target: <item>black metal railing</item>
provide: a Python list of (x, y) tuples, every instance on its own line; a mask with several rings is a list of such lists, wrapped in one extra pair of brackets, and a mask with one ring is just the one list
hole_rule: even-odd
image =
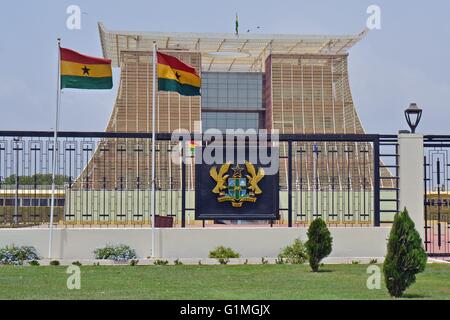
[(380, 178), (382, 182), (380, 185), (380, 209), (381, 223), (389, 223), (393, 222), (395, 214), (399, 212), (399, 148), (397, 135), (380, 135)]
[(450, 193), (449, 189), (450, 175), (449, 169), (450, 167), (449, 155), (450, 149), (450, 136), (446, 135), (426, 135), (424, 138), (424, 186), (425, 190), (424, 195), (425, 243), (426, 250), (430, 256), (450, 257)]
[[(328, 224), (369, 225), (379, 225), (379, 162), (373, 160), (379, 158), (379, 140), (377, 135), (285, 135), (280, 137), (280, 178), (281, 190), (284, 190), (283, 180), (287, 182), (287, 205), (288, 225), (296, 224), (300, 225), (307, 224), (313, 219), (320, 217), (326, 220)], [(283, 142), (287, 144), (287, 153), (283, 153)], [(283, 167), (283, 160), (287, 161), (287, 171)], [(283, 179), (283, 175), (288, 176)]]
[[(384, 214), (398, 211), (398, 161), (385, 148), (393, 147), (397, 155), (396, 136), (364, 135), (307, 135), (279, 135), (280, 165), (280, 221), (268, 222), (274, 224), (301, 225), (308, 224), (313, 218), (322, 217), (330, 224), (343, 225), (379, 225)], [(151, 134), (145, 133), (75, 132), (59, 132), (57, 148), (55, 222), (65, 226), (86, 225), (126, 225), (143, 226), (150, 224)], [(52, 159), (54, 150), (53, 132), (41, 131), (1, 131), (0, 136), (0, 226), (28, 226), (48, 223), (50, 211)], [(172, 217), (174, 225), (186, 226), (195, 224), (194, 186), (195, 166), (184, 162), (173, 162), (173, 157), (179, 145), (179, 141), (171, 141), (171, 134), (159, 133), (157, 137), (156, 170), (156, 206), (158, 215)], [(394, 163), (380, 161), (383, 157), (394, 158)]]

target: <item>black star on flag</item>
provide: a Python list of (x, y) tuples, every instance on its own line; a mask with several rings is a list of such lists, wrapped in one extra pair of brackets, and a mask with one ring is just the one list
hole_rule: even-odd
[(177, 71), (175, 74), (175, 75), (178, 81), (180, 80), (181, 76)]
[(90, 74), (89, 73), (90, 69), (88, 68), (86, 67), (88, 66), (84, 66), (82, 69), (83, 73), (83, 75), (85, 75), (89, 76)]

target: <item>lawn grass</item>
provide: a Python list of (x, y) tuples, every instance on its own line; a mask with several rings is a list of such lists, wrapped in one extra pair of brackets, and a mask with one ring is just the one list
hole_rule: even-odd
[[(0, 299), (170, 299), (390, 299), (382, 279), (382, 288), (378, 290), (368, 290), (366, 286), (368, 265), (325, 265), (320, 273), (311, 273), (307, 265), (231, 265), (195, 266), (182, 265), (172, 266), (81, 266), (81, 290), (68, 290), (66, 286), (67, 276), (65, 267), (22, 267), (6, 266), (0, 267)], [(417, 280), (406, 292), (405, 298), (414, 299), (450, 299), (450, 264), (429, 264), (424, 273), (418, 275)]]

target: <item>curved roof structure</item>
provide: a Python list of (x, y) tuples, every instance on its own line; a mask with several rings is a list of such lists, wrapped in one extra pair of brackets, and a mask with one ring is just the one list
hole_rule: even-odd
[(173, 50), (187, 50), (201, 53), (203, 71), (263, 71), (265, 58), (270, 54), (346, 54), (348, 50), (367, 34), (368, 28), (356, 35), (330, 36), (322, 36), (287, 34), (265, 34), (255, 34), (247, 33), (238, 35), (230, 33), (180, 33), (115, 31), (107, 30), (100, 21), (99, 29), (104, 58), (112, 59), (113, 66), (119, 67), (120, 51), (151, 51), (153, 41), (157, 42), (158, 48)]

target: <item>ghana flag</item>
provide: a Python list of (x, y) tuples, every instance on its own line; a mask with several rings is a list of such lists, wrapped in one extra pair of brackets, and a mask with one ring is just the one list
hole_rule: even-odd
[(157, 53), (157, 64), (158, 86), (158, 90), (163, 91), (173, 91), (185, 96), (199, 96), (200, 94), (201, 80), (194, 68), (184, 63), (178, 59), (172, 56), (158, 52)]
[(112, 78), (111, 60), (107, 59), (92, 57), (84, 55), (72, 50), (64, 48), (60, 48), (61, 80), (61, 89), (67, 88), (86, 89), (111, 89), (113, 85)]

